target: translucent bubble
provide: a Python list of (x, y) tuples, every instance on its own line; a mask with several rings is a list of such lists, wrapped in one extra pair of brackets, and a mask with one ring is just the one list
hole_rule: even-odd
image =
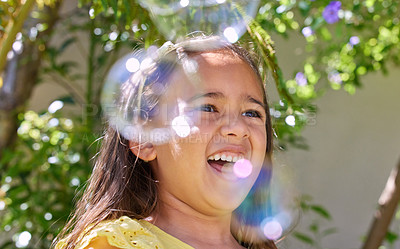
[(123, 137), (140, 143), (147, 142), (158, 144), (166, 143), (175, 137), (187, 137), (196, 129), (197, 116), (190, 109), (189, 99), (200, 92), (202, 84), (198, 75), (197, 61), (175, 51), (175, 45), (169, 42), (159, 48), (152, 46), (145, 50), (139, 50), (120, 59), (111, 69), (106, 79), (102, 94), (102, 108), (111, 126), (118, 130)]
[(230, 42), (236, 42), (246, 31), (246, 24), (256, 15), (260, 1), (258, 0), (232, 0), (228, 1), (224, 0), (173, 0), (169, 1), (159, 0), (138, 0), (141, 5), (152, 13), (151, 17), (159, 30), (170, 40), (176, 40), (194, 32), (203, 32), (209, 35), (218, 35), (225, 38)]
[(249, 176), (251, 174), (253, 167), (250, 161), (245, 159), (240, 159), (235, 163), (233, 167), (233, 171), (238, 178), (245, 178)]
[(235, 210), (235, 216), (240, 227), (248, 229), (245, 236), (248, 236), (249, 239), (261, 241), (267, 239), (276, 241), (279, 240), (294, 228), (299, 218), (300, 210), (297, 204), (297, 193), (294, 189), (292, 176), (283, 167), (279, 165), (273, 167), (269, 164), (265, 164), (262, 169), (259, 176), (250, 192), (242, 204)]

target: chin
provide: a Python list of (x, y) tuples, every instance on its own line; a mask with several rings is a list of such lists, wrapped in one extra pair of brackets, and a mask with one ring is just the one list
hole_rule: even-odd
[(230, 212), (232, 212), (240, 206), (240, 205), (244, 200), (247, 194), (238, 196), (238, 194), (230, 193), (232, 194), (227, 194), (223, 196), (217, 197), (213, 200), (213, 206), (221, 210), (226, 210)]

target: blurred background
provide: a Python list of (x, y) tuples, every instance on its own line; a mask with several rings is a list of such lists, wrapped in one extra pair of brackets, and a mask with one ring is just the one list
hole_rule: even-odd
[[(255, 21), (239, 40), (270, 56), (260, 56), (264, 60), (267, 88), (277, 137), (275, 167), (277, 171), (290, 172), (281, 184), (300, 193), (299, 206), (303, 211), (298, 226), (279, 244), (281, 248), (362, 248), (378, 206), (378, 201), (392, 169), (397, 167), (400, 157), (400, 118), (399, 111), (400, 83), (400, 45), (399, 2), (390, 0), (346, 1), (282, 1), (260, 1)], [(167, 39), (146, 5), (135, 1), (28, 1), (0, 1), (1, 27), (1, 56), (7, 45), (7, 37), (14, 35), (4, 63), (0, 65), (0, 133), (1, 137), (0, 170), (0, 248), (48, 248), (73, 208), (74, 196), (79, 196), (91, 171), (92, 159), (99, 145), (98, 138), (102, 136), (100, 95), (106, 74), (115, 61), (136, 47), (147, 47), (154, 43), (160, 45)], [(395, 212), (381, 248), (399, 248), (400, 212)], [(162, 4), (166, 1), (148, 1), (149, 4)], [(33, 6), (24, 10), (29, 3)]]

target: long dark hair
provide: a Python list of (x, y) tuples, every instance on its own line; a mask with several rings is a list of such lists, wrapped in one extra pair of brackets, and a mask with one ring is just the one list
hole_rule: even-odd
[[(77, 204), (75, 211), (57, 239), (66, 238), (66, 249), (72, 249), (78, 244), (80, 239), (96, 225), (102, 221), (126, 216), (136, 219), (143, 219), (150, 216), (155, 210), (158, 202), (158, 186), (151, 168), (148, 163), (135, 156), (129, 148), (129, 142), (114, 126), (109, 126), (105, 133), (100, 151), (86, 189), (82, 197)], [(272, 150), (272, 129), (271, 122), (265, 89), (258, 67), (250, 53), (245, 49), (236, 45), (225, 42), (215, 37), (188, 39), (181, 43), (171, 46), (173, 48), (166, 54), (172, 54), (178, 58), (183, 54), (189, 56), (204, 52), (219, 51), (227, 51), (238, 57), (248, 64), (257, 76), (262, 88), (266, 114), (266, 130), (267, 136), (266, 157), (267, 165), (270, 165)], [(163, 67), (163, 70), (155, 70), (150, 78), (152, 82), (146, 82), (141, 87), (150, 89), (155, 82), (166, 79), (165, 75), (171, 73), (176, 65)], [(237, 234), (233, 234), (238, 241), (250, 248), (277, 248), (272, 241), (254, 242), (242, 240)], [(149, 94), (144, 94), (135, 97), (141, 99), (140, 103), (145, 103), (153, 109), (157, 104), (157, 96)], [(132, 89), (126, 89), (129, 95), (138, 94), (137, 86), (131, 84)], [(126, 103), (127, 94), (121, 94), (121, 103)], [(147, 116), (152, 110), (145, 110)], [(158, 62), (158, 67), (164, 64)], [(147, 90), (142, 89), (141, 93)], [(261, 181), (266, 179), (257, 179)]]

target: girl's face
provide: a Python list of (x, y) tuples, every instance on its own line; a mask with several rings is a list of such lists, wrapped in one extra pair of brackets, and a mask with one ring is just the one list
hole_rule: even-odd
[[(202, 90), (192, 91), (187, 83), (187, 77), (181, 72), (175, 73), (171, 80), (171, 85), (166, 95), (186, 100), (188, 104), (187, 108), (197, 117), (195, 126), (199, 129), (187, 137), (174, 140), (167, 144), (154, 146), (157, 157), (151, 163), (159, 183), (160, 201), (171, 203), (178, 201), (182, 202), (199, 212), (210, 215), (230, 213), (239, 206), (246, 196), (254, 183), (261, 169), (265, 155), (267, 137), (265, 125), (266, 121), (266, 115), (264, 107), (262, 86), (250, 66), (239, 58), (226, 51), (202, 53), (192, 57), (198, 64), (198, 72), (201, 78)], [(238, 178), (233, 172), (233, 162), (223, 165), (223, 161), (215, 161), (219, 157), (226, 157), (231, 160), (242, 158), (249, 160), (252, 165), (252, 172), (247, 178)], [(167, 104), (168, 100), (160, 99), (160, 105)], [(186, 95), (189, 91), (190, 97)]]

